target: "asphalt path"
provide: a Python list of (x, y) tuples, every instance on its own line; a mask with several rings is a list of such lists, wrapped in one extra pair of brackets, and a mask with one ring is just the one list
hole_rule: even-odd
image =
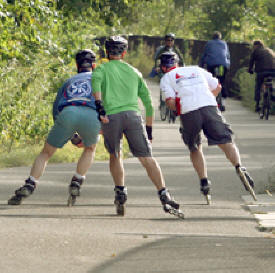
[[(149, 82), (156, 110), (156, 119), (153, 131), (153, 152), (162, 169), (168, 189), (180, 203), (185, 216), (184, 221), (163, 212), (155, 188), (146, 175), (145, 171), (136, 159), (131, 157), (125, 160), (126, 183), (128, 187), (128, 197), (126, 215), (122, 217), (115, 216), (113, 184), (108, 168), (108, 162), (96, 162), (90, 169), (80, 197), (74, 207), (70, 208), (66, 206), (68, 184), (74, 172), (75, 164), (49, 164), (44, 175), (41, 179), (35, 193), (20, 206), (7, 206), (7, 200), (15, 189), (23, 183), (29, 172), (29, 167), (12, 168), (0, 170), (0, 272), (7, 273), (56, 273), (101, 273), (170, 272), (175, 273), (190, 272), (245, 273), (274, 272), (275, 264), (275, 241), (274, 234), (260, 231), (256, 220), (247, 204), (252, 201), (243, 188), (234, 170), (221, 151), (216, 147), (208, 147), (205, 139), (203, 145), (208, 167), (209, 178), (212, 182), (212, 205), (208, 206), (199, 191), (199, 181), (190, 162), (188, 150), (183, 144), (178, 131), (179, 121), (174, 124), (159, 120), (158, 106), (159, 90), (157, 83)], [(260, 120), (256, 113), (251, 112), (242, 107), (239, 101), (228, 99), (224, 115), (235, 133), (235, 140), (241, 153), (243, 163), (255, 179), (257, 193), (265, 193), (265, 189), (272, 181), (272, 174), (275, 163), (275, 119), (272, 115), (271, 120)]]

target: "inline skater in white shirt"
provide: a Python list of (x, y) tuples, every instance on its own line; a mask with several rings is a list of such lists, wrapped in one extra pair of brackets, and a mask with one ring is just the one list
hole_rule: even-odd
[(160, 84), (160, 88), (164, 94), (166, 99), (166, 103), (169, 108), (173, 110), (177, 110), (178, 115), (180, 115), (181, 127), (180, 131), (184, 143), (188, 146), (190, 153), (190, 158), (200, 180), (200, 189), (202, 193), (206, 198), (208, 204), (210, 204), (211, 197), (210, 192), (210, 187), (211, 183), (208, 178), (206, 163), (202, 148), (202, 130), (208, 141), (208, 145), (218, 145), (235, 168), (237, 173), (244, 185), (246, 190), (250, 192), (254, 199), (256, 199), (253, 189), (254, 185), (253, 179), (242, 165), (240, 155), (237, 147), (232, 139), (233, 132), (230, 128), (230, 125), (226, 123), (217, 106), (216, 97), (221, 90), (221, 86), (216, 78), (213, 77), (212, 74), (197, 66), (178, 67), (178, 56), (172, 52), (166, 52), (161, 55), (161, 69), (165, 74), (162, 78)]

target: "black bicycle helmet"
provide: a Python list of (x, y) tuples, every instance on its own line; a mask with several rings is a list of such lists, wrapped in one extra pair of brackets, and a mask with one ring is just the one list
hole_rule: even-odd
[(175, 34), (173, 33), (169, 33), (165, 35), (165, 39), (166, 41), (169, 37), (170, 38), (174, 40), (175, 40)]
[(105, 42), (105, 47), (107, 52), (108, 50), (108, 54), (113, 55), (121, 55), (126, 49), (127, 51), (128, 45), (128, 41), (124, 38), (120, 36), (113, 36), (109, 37)]
[(160, 57), (160, 65), (168, 68), (172, 67), (177, 63), (179, 62), (179, 58), (177, 54), (176, 53), (171, 51), (167, 51), (167, 52), (162, 53)]
[(77, 53), (75, 58), (77, 63), (79, 67), (84, 68), (91, 67), (92, 65), (96, 60), (96, 55), (92, 50), (88, 49), (83, 49), (85, 50), (81, 50)]

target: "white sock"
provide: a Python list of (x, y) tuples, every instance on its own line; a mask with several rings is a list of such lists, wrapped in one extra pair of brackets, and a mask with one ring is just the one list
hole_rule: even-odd
[(38, 179), (37, 181), (33, 176), (29, 176), (30, 180), (36, 183), (38, 183)]
[(87, 176), (83, 176), (77, 173), (75, 173), (74, 176), (78, 179), (85, 179), (86, 177)]

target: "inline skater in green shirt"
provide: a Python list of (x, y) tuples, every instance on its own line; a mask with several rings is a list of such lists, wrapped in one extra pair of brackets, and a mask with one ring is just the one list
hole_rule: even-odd
[[(104, 42), (109, 62), (102, 64), (93, 72), (92, 83), (97, 109), (102, 125), (105, 146), (110, 155), (110, 170), (115, 186), (115, 200), (116, 210), (118, 215), (124, 215), (125, 211), (125, 203), (127, 199), (127, 189), (124, 182), (124, 169), (121, 154), (121, 143), (123, 135), (125, 135), (132, 153), (141, 163), (146, 170), (149, 177), (157, 189), (164, 211), (183, 217), (179, 209), (179, 205), (171, 196), (165, 186), (165, 182), (160, 168), (157, 162), (152, 156), (152, 149), (151, 145), (152, 137), (153, 107), (150, 92), (140, 72), (136, 69), (123, 61), (128, 45), (128, 41), (122, 37), (118, 36), (112, 36)], [(146, 115), (146, 128), (144, 125), (138, 104), (139, 97), (145, 107)]]

